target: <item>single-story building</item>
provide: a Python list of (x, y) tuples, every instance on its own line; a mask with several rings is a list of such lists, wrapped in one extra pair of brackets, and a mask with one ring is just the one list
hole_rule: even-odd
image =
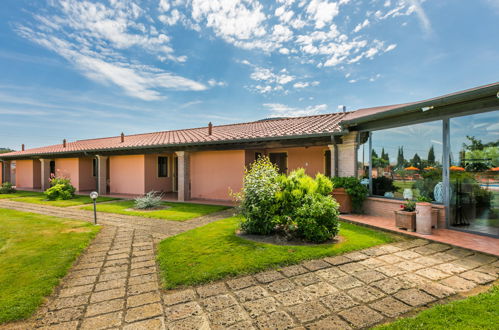
[(11, 181), (13, 164), (16, 169), (15, 185), (19, 189), (48, 189), (50, 176), (68, 177), (79, 192), (96, 190), (101, 194), (141, 195), (153, 190), (175, 194), (179, 201), (194, 200), (231, 201), (231, 193), (241, 189), (245, 168), (260, 155), (268, 155), (284, 174), (301, 167), (310, 175), (321, 173), (331, 176), (354, 176), (366, 178), (371, 196), (365, 201), (364, 212), (375, 215), (392, 215), (394, 210), (399, 209), (403, 198), (422, 196), (431, 199), (440, 216), (440, 225), (499, 237), (499, 82), (417, 102), (295, 118), (273, 118), (246, 123), (215, 126), (210, 124), (205, 127), (74, 141), (65, 141), (61, 144), (12, 152), (1, 155), (1, 182)]

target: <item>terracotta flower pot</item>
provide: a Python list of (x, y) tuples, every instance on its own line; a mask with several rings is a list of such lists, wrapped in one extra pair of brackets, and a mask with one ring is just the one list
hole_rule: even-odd
[(352, 201), (351, 197), (346, 191), (344, 188), (335, 188), (332, 193), (333, 196), (339, 204), (339, 209), (340, 213), (351, 213), (353, 208), (352, 205)]
[(425, 235), (432, 235), (432, 207), (431, 203), (423, 202), (417, 202), (416, 205), (416, 214), (417, 212), (416, 221), (416, 225), (417, 233)]
[(393, 212), (395, 212), (395, 226), (398, 228), (406, 229), (407, 231), (414, 232), (416, 228), (416, 212), (414, 211), (410, 212), (406, 211), (398, 210)]

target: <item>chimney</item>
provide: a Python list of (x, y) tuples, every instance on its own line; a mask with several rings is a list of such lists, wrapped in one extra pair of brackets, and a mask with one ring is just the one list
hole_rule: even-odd
[(25, 146), (23, 143), (21, 146), (21, 150), (24, 151), (25, 151)]
[(121, 143), (123, 143), (125, 138), (125, 136), (123, 132), (121, 134)]
[(346, 112), (346, 107), (344, 104), (342, 107), (343, 112)]
[(66, 147), (67, 142), (66, 139), (63, 139), (63, 148), (67, 148)]
[(208, 127), (208, 135), (212, 135), (213, 126), (211, 122), (209, 122)]

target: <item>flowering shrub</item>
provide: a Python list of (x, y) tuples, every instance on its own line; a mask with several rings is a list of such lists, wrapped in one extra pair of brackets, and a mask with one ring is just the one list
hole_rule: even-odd
[(74, 186), (72, 186), (70, 179), (66, 178), (52, 178), (50, 181), (50, 188), (45, 191), (45, 194), (48, 200), (67, 200), (73, 198), (76, 190)]
[(0, 194), (6, 194), (13, 193), (17, 190), (15, 190), (10, 182), (4, 182), (0, 187)]
[(134, 204), (134, 208), (139, 209), (147, 209), (158, 208), (163, 205), (162, 204), (162, 200), (163, 194), (155, 191), (149, 191), (145, 196), (136, 198)]
[(239, 196), (240, 202), (240, 213), (245, 217), (241, 224), (241, 229), (247, 233), (265, 235), (278, 233), (291, 238), (298, 238), (313, 242), (322, 242), (332, 238), (338, 233), (338, 205), (331, 195), (333, 186), (331, 181), (322, 174), (318, 174), (315, 179), (305, 174), (304, 169), (299, 169), (290, 173), (289, 176), (279, 175), (276, 166), (272, 164), (268, 158), (262, 157), (251, 165), (245, 176), (243, 190)]

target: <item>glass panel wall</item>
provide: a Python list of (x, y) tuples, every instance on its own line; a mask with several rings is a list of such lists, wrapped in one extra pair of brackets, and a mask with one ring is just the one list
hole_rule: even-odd
[(442, 140), (442, 120), (393, 128), (372, 132), (372, 189), (373, 195), (402, 199), (415, 199), (419, 196), (425, 196), (429, 202), (443, 203), (442, 162), (443, 149)]
[(450, 192), (449, 225), (453, 227), (499, 236), (499, 111), (484, 113), (450, 119)]

